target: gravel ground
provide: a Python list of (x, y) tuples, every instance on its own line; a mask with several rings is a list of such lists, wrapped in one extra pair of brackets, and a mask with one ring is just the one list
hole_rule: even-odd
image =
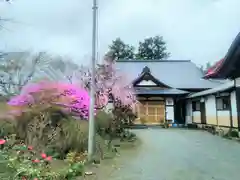
[(121, 151), (121, 155), (113, 160), (106, 160), (101, 167), (96, 169), (96, 176), (89, 177), (88, 179), (101, 180), (239, 180), (240, 178), (240, 144), (237, 142), (229, 140), (216, 136), (214, 136), (206, 132), (192, 130), (178, 129), (170, 129), (150, 128), (152, 129), (133, 130), (141, 140), (141, 145), (138, 147)]

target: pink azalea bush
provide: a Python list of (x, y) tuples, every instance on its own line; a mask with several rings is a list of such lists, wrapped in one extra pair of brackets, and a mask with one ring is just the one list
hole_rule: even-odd
[(11, 112), (17, 113), (21, 113), (25, 107), (30, 107), (35, 104), (52, 106), (53, 105), (59, 106), (63, 111), (69, 113), (73, 113), (87, 120), (89, 113), (89, 107), (90, 99), (89, 95), (87, 91), (81, 88), (76, 85), (67, 83), (55, 82), (45, 80), (40, 82), (26, 85), (22, 90), (20, 94), (10, 99), (8, 105), (13, 108)]

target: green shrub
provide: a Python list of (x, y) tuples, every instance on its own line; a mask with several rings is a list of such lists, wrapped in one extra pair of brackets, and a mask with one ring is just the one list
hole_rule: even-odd
[(99, 134), (103, 136), (109, 133), (110, 133), (111, 124), (113, 120), (113, 118), (111, 114), (107, 113), (106, 112), (102, 110), (103, 111), (99, 111), (96, 116), (95, 124), (96, 126), (96, 130)]
[[(85, 120), (77, 120), (70, 116), (67, 116), (59, 111), (59, 109), (51, 106), (40, 106), (38, 107), (30, 108), (26, 111), (22, 113), (22, 115), (17, 117), (9, 130), (4, 130), (4, 136), (12, 133), (16, 133), (16, 138), (28, 145), (34, 146), (36, 149), (40, 149), (44, 151), (50, 155), (55, 158), (64, 159), (69, 152), (83, 153), (87, 150), (88, 146), (88, 136), (89, 122)], [(116, 131), (116, 127), (112, 126), (113, 119), (112, 115), (103, 111), (99, 111), (96, 116), (96, 130), (97, 134), (95, 139), (96, 153), (97, 156), (102, 159), (104, 156), (105, 151), (111, 149), (111, 138)], [(109, 137), (108, 144), (105, 140)]]
[(229, 136), (234, 138), (238, 138), (239, 136), (238, 131), (236, 130), (229, 130)]
[(61, 120), (61, 119), (56, 120), (52, 119), (52, 115), (58, 113), (59, 111), (60, 110), (53, 108), (55, 107), (44, 107), (46, 108), (38, 107), (34, 107), (22, 113), (21, 116), (17, 116), (16, 119), (16, 133), (18, 138), (22, 140), (27, 144), (41, 149), (45, 147), (52, 138), (57, 138), (55, 137), (59, 134), (59, 130), (58, 125)]
[(14, 134), (16, 130), (15, 127), (15, 122), (14, 120), (0, 119), (0, 137), (2, 137), (12, 134)]
[(114, 116), (114, 118), (116, 122), (116, 125), (119, 132), (123, 131), (123, 129), (128, 127), (132, 125), (133, 125), (134, 121), (137, 117), (135, 113), (127, 106), (116, 106), (113, 110), (112, 112)]
[[(59, 111), (59, 109), (52, 106), (41, 107), (29, 108), (29, 111), (23, 112), (21, 116), (16, 117), (15, 123), (11, 126), (17, 136), (17, 138), (21, 140), (28, 145), (30, 145), (48, 152), (55, 157), (59, 157), (64, 158), (67, 153), (71, 150), (79, 152), (83, 152), (87, 149), (88, 133), (88, 121), (84, 120), (77, 120), (70, 116), (67, 116)], [(13, 132), (10, 128), (7, 132), (4, 127), (4, 135), (7, 135)], [(7, 124), (4, 125), (8, 128)]]
[[(60, 168), (59, 164), (59, 160), (56, 164), (59, 166), (54, 166), (54, 159), (50, 156), (44, 153), (39, 150), (35, 150), (32, 146), (27, 146), (23, 144), (12, 144), (9, 138), (6, 143), (1, 145), (3, 147), (0, 151), (0, 160), (1, 158), (0, 165), (1, 169), (4, 168), (4, 172), (0, 173), (0, 179), (12, 179), (16, 180), (31, 179), (38, 178), (36, 179), (55, 180), (66, 180), (71, 179), (74, 177), (79, 176), (83, 174), (84, 166), (84, 162), (75, 162), (70, 164), (66, 164)], [(2, 138), (1, 141), (2, 143)]]
[(76, 120), (72, 118), (68, 118), (70, 119), (64, 119), (60, 121), (59, 125), (61, 129), (60, 134), (59, 132), (59, 137), (54, 140), (51, 145), (53, 147), (55, 146), (56, 149), (61, 152), (61, 155), (63, 155), (69, 152), (69, 151), (84, 152), (87, 150), (88, 144), (88, 132), (89, 126), (88, 121), (82, 120)]

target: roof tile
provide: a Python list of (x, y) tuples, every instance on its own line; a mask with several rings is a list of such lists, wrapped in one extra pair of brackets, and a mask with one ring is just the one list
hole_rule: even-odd
[(173, 88), (184, 89), (191, 89), (212, 88), (221, 84), (219, 81), (215, 81), (203, 79), (203, 74), (201, 70), (195, 64), (188, 60), (162, 60), (158, 61), (152, 60), (121, 60), (116, 63), (116, 65), (120, 72), (127, 74), (131, 81), (138, 77), (141, 73), (144, 67), (149, 67), (153, 76), (162, 82)]

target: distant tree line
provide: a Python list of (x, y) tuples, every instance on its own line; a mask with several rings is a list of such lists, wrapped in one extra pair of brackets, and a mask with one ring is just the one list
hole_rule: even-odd
[(122, 59), (127, 60), (137, 59), (140, 60), (161, 60), (169, 58), (170, 54), (167, 50), (166, 43), (163, 38), (162, 36), (156, 36), (152, 37), (146, 38), (142, 41), (140, 41), (138, 47), (136, 48), (133, 46), (126, 43), (121, 39), (119, 38), (115, 38), (117, 39), (113, 40), (111, 45), (109, 45), (109, 49), (107, 53), (107, 56), (109, 56), (113, 59), (117, 61)]

